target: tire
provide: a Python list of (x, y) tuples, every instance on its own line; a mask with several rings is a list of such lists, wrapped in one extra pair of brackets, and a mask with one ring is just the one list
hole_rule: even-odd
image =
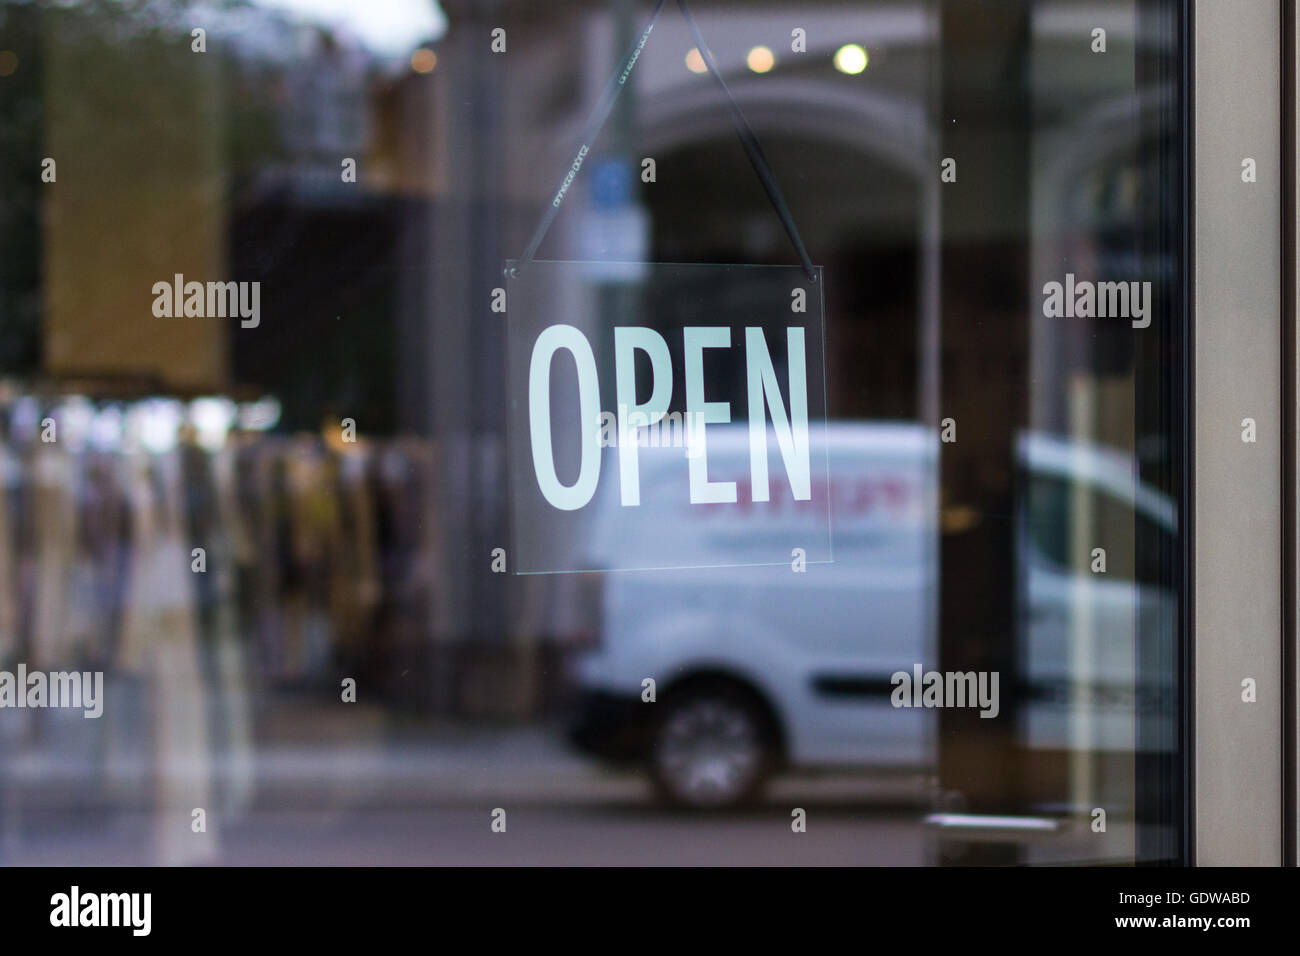
[(649, 759), (651, 777), (659, 798), (670, 805), (695, 809), (724, 809), (743, 805), (755, 799), (775, 767), (775, 735), (768, 716), (750, 694), (721, 682), (684, 687), (673, 693), (654, 729)]

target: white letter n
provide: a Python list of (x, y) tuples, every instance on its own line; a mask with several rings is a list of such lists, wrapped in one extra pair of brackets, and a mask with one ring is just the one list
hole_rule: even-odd
[(769, 501), (768, 450), (765, 404), (771, 409), (774, 429), (795, 500), (811, 500), (807, 391), (804, 334), (803, 328), (791, 327), (787, 329), (790, 402), (790, 415), (788, 419), (762, 328), (746, 327), (746, 356), (748, 387), (748, 412), (753, 501)]

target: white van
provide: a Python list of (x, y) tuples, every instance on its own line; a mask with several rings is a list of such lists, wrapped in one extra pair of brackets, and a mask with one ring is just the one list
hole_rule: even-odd
[[(666, 800), (693, 806), (726, 806), (755, 795), (768, 775), (781, 768), (932, 768), (936, 759), (936, 711), (891, 706), (892, 674), (937, 667), (938, 506), (936, 497), (939, 438), (933, 430), (913, 424), (834, 423), (813, 444), (813, 501), (797, 503), (778, 481), (767, 504), (694, 509), (661, 476), (680, 474), (682, 449), (641, 449), (642, 497), (636, 534), (627, 534), (626, 511), (619, 515), (619, 539), (606, 540), (597, 516), (591, 536), (592, 567), (621, 565), (617, 548), (643, 550), (644, 542), (673, 542), (657, 564), (679, 553), (690, 567), (603, 573), (599, 643), (575, 665), (584, 703), (572, 737), (581, 748), (606, 758), (643, 764)], [(1168, 498), (1137, 484), (1131, 459), (1120, 452), (1029, 433), (1019, 441), (1023, 487), (1017, 519), (1023, 601), (1021, 675), (1001, 675), (1031, 689), (1017, 731), (1026, 747), (1077, 747), (1082, 720), (1092, 749), (1133, 748), (1134, 631), (1170, 619), (1171, 597), (1118, 566), (1132, 563), (1134, 521), (1172, 533), (1176, 513)], [(750, 469), (748, 435), (744, 426), (708, 426), (708, 478), (737, 481), (743, 503)], [(796, 571), (793, 550), (819, 537), (829, 502), (833, 560)], [(1092, 541), (1070, 541), (1071, 525), (1109, 534), (1106, 572), (1094, 572)], [(621, 508), (616, 492), (601, 499), (601, 509)], [(779, 454), (772, 456), (772, 478), (782, 477)]]

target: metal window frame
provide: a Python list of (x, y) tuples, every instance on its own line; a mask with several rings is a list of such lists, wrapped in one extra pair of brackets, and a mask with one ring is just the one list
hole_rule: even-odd
[[(1284, 519), (1294, 513), (1294, 395), (1284, 403), (1284, 387), (1295, 380), (1284, 350), (1294, 333), (1284, 333), (1283, 201), (1288, 177), (1283, 140), (1283, 28), (1291, 16), (1280, 0), (1194, 0), (1191, 36), (1191, 177), (1192, 489), (1190, 645), (1191, 729), (1189, 860), (1199, 865), (1278, 865), (1284, 861), (1284, 834), (1293, 828), (1284, 818), (1284, 715), (1295, 674), (1283, 670), (1295, 602), (1294, 575), (1284, 584), (1294, 548)], [(1257, 181), (1245, 184), (1240, 173), (1245, 156), (1256, 159)], [(1240, 438), (1243, 418), (1255, 419), (1258, 439), (1251, 445)], [(1241, 681), (1256, 680), (1257, 701), (1243, 702)], [(1292, 481), (1284, 487), (1284, 465)]]
[(1297, 609), (1300, 605), (1300, 552), (1297, 545), (1297, 514), (1300, 510), (1300, 447), (1296, 439), (1300, 416), (1300, 316), (1300, 251), (1297, 247), (1300, 205), (1297, 201), (1297, 164), (1300, 160), (1300, 27), (1295, 0), (1283, 0), (1282, 59), (1282, 167), (1284, 174), (1282, 218), (1284, 279), (1282, 309), (1285, 414), (1284, 419), (1284, 502), (1284, 609), (1283, 671), (1287, 679), (1282, 727), (1283, 809), (1283, 864), (1296, 867), (1300, 851), (1300, 697), (1300, 648), (1297, 643)]

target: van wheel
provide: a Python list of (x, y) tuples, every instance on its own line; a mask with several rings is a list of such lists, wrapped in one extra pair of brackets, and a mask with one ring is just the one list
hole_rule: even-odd
[(773, 735), (765, 714), (747, 694), (722, 684), (683, 689), (674, 693), (655, 729), (650, 758), (650, 772), (659, 797), (670, 804), (701, 809), (715, 809), (740, 805), (756, 797), (774, 765)]

